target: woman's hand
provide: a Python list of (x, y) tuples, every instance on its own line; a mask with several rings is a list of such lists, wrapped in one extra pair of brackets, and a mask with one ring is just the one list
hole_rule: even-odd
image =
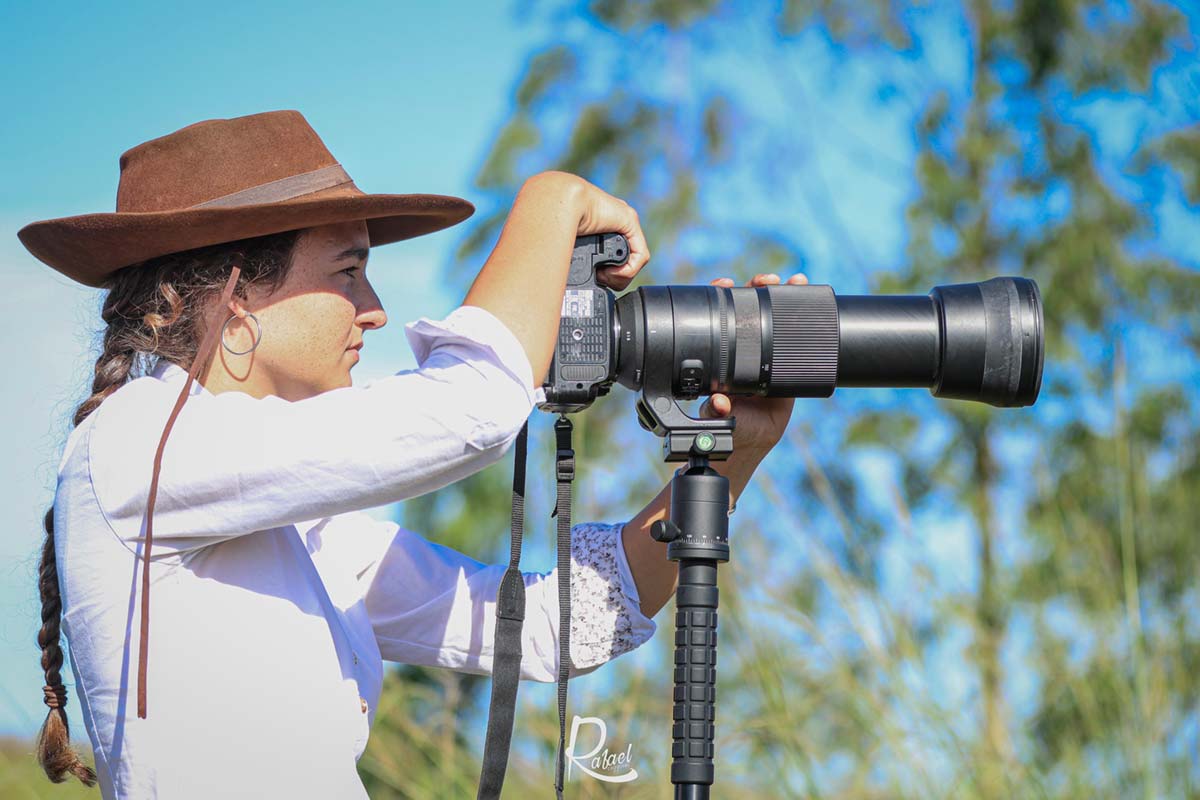
[[(705, 401), (700, 410), (700, 417), (709, 419), (736, 416), (736, 427), (734, 433), (734, 455), (751, 457), (761, 460), (782, 437), (790, 420), (795, 398), (783, 398), (752, 396), (738, 396), (736, 400), (724, 394), (717, 393), (712, 395)], [(781, 280), (777, 273), (755, 275), (746, 285), (752, 287), (780, 284)], [(788, 284), (803, 285), (809, 282), (803, 273), (796, 273), (787, 280)], [(735, 285), (731, 278), (719, 278), (711, 281), (711, 285), (729, 288)]]
[(577, 231), (578, 235), (616, 232), (624, 235), (628, 242), (630, 250), (625, 265), (601, 267), (597, 272), (597, 282), (616, 291), (623, 291), (650, 259), (650, 252), (636, 211), (625, 201), (609, 194), (582, 178), (569, 173), (552, 171), (541, 176), (556, 176), (577, 182), (578, 198), (582, 208), (582, 214)]

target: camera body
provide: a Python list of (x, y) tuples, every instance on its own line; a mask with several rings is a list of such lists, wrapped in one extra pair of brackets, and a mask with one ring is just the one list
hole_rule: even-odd
[(627, 261), (629, 253), (628, 241), (621, 234), (607, 233), (577, 237), (564, 293), (557, 345), (544, 386), (546, 401), (538, 407), (551, 413), (572, 413), (584, 410), (598, 397), (606, 395), (614, 382), (618, 328), (614, 293), (597, 282), (597, 269), (603, 266), (620, 266)]

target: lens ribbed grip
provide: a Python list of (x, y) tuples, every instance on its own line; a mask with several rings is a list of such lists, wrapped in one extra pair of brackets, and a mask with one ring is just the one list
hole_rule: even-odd
[(766, 394), (770, 396), (811, 397), (829, 397), (835, 389), (838, 368), (839, 328), (836, 297), (829, 285), (800, 286), (767, 286), (771, 307), (772, 332), (771, 353), (771, 373)]

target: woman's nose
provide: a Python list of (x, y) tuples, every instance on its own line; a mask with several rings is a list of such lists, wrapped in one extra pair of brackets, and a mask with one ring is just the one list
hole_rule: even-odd
[(381, 301), (378, 295), (369, 283), (365, 287), (367, 296), (359, 305), (358, 323), (365, 328), (381, 328), (387, 323), (387, 315), (383, 309)]
[(387, 315), (380, 305), (376, 304), (371, 309), (362, 311), (358, 316), (358, 321), (359, 325), (365, 328), (381, 328), (387, 323)]

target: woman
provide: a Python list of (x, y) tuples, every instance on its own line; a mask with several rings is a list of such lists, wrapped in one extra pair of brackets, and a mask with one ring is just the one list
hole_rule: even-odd
[[(364, 750), (386, 660), (490, 674), (495, 595), (505, 565), (487, 566), (362, 511), (437, 489), (482, 469), (504, 455), (536, 402), (553, 352), (571, 247), (579, 234), (614, 231), (627, 235), (631, 252), (626, 266), (602, 270), (602, 283), (623, 290), (650, 258), (636, 214), (628, 205), (575, 176), (551, 171), (529, 179), (518, 194), (502, 234), (460, 307), (439, 322), (423, 318), (405, 329), (420, 367), (355, 387), (350, 376), (366, 331), (384, 326), (387, 317), (365, 274), (368, 248), (446, 228), (474, 211), (462, 199), (430, 195), (367, 195), (358, 190), (298, 112), (284, 111), (197, 123), (123, 153), (116, 211), (33, 223), (18, 233), (32, 254), (78, 282), (108, 289), (101, 316), (108, 325), (90, 396), (79, 408), (62, 459), (39, 572), (43, 627), (39, 632), (48, 716), (39, 735), (38, 757), (52, 782), (73, 774), (108, 797), (365, 797), (354, 763)], [(571, 675), (584, 674), (646, 641), (656, 628), (651, 619), (673, 593), (676, 569), (647, 531), (667, 510), (667, 487), (626, 525), (580, 524), (573, 534)], [(528, 573), (521, 678), (553, 682), (557, 671), (557, 576)], [(718, 467), (730, 477), (733, 501), (787, 424), (791, 400), (738, 401), (737, 458)], [(59, 623), (65, 635), (96, 760), (95, 772), (69, 747)], [(715, 395), (705, 414), (731, 414), (729, 398)], [(151, 586), (155, 649), (148, 657)]]

